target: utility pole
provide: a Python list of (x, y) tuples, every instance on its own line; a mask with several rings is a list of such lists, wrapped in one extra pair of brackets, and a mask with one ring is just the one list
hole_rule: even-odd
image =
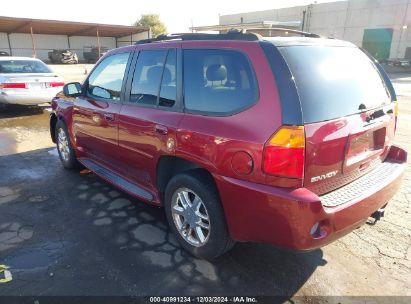
[(34, 34), (32, 25), (30, 25), (30, 29), (32, 44), (32, 51), (33, 49), (32, 57), (35, 58), (37, 57), (36, 50), (36, 48)]
[(301, 31), (304, 31), (305, 20), (306, 14), (306, 10), (303, 10), (303, 14), (302, 21)]
[(100, 59), (101, 53), (101, 47), (100, 40), (99, 29), (97, 26), (96, 31), (97, 38), (98, 52), (98, 59)]
[(400, 56), (400, 48), (402, 40), (404, 30), (407, 30), (408, 27), (406, 23), (407, 21), (407, 19), (406, 19), (409, 6), (410, 1), (408, 1), (407, 4), (406, 8), (404, 12), (404, 16), (402, 21), (400, 37), (399, 38), (396, 54), (396, 58), (399, 58)]

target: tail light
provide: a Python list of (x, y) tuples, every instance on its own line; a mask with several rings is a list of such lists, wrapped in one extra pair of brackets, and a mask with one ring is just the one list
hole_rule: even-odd
[(304, 166), (305, 137), (304, 132), (304, 126), (284, 126), (275, 133), (265, 145), (263, 153), (263, 171), (268, 174), (272, 175), (296, 178), (303, 178)]
[(46, 84), (48, 88), (49, 87), (60, 87), (64, 86), (64, 82), (51, 82)]
[(24, 83), (0, 83), (0, 89), (26, 89), (26, 84)]
[(396, 101), (394, 107), (394, 115), (395, 121), (394, 134), (396, 131), (397, 126), (398, 110), (398, 101)]

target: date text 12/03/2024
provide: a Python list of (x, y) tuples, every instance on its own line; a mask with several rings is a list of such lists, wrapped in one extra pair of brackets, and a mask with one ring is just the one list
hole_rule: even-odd
[(209, 297), (205, 296), (205, 297), (198, 296), (194, 297), (184, 296), (182, 297), (150, 297), (150, 303), (258, 303), (258, 300), (254, 297), (245, 296), (221, 297)]

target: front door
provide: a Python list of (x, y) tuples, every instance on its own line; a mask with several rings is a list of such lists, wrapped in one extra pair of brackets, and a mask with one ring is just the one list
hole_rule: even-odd
[(109, 167), (115, 167), (118, 151), (118, 116), (121, 106), (122, 95), (122, 90), (127, 64), (131, 56), (131, 52), (115, 53), (102, 60), (90, 75), (82, 89), (86, 92), (81, 96), (76, 99), (72, 117), (73, 117), (73, 127), (77, 145), (80, 151), (84, 152), (86, 156)]

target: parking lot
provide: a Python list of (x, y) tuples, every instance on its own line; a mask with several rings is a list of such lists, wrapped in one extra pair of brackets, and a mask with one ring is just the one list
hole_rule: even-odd
[[(12, 107), (0, 114), (0, 264), (9, 265), (13, 278), (12, 282), (0, 284), (0, 295), (224, 295), (339, 296), (385, 296), (411, 295), (411, 167), (407, 166), (407, 174), (401, 189), (388, 205), (385, 217), (375, 226), (365, 225), (340, 240), (321, 249), (304, 253), (297, 253), (262, 244), (239, 243), (227, 254), (213, 262), (195, 259), (182, 251), (169, 230), (162, 209), (148, 206), (121, 192), (94, 175), (63, 170), (57, 152), (50, 139), (48, 125), (49, 108), (45, 106), (40, 108)], [(399, 97), (399, 126), (397, 131), (396, 142), (411, 152), (411, 77), (401, 74), (392, 75)], [(53, 68), (65, 77), (67, 82), (82, 79), (85, 67), (90, 71), (92, 65), (54, 66)]]

